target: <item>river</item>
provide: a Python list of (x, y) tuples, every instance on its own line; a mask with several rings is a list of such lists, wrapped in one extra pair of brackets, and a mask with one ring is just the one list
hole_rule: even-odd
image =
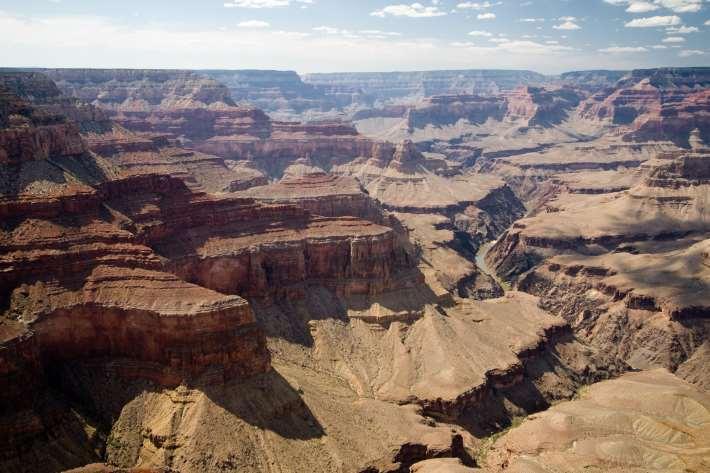
[(475, 257), (475, 263), (479, 270), (492, 278), (502, 287), (504, 291), (510, 290), (510, 285), (505, 281), (499, 278), (496, 272), (491, 268), (490, 268), (485, 259), (488, 252), (498, 240), (494, 240), (486, 243), (480, 246), (478, 251)]

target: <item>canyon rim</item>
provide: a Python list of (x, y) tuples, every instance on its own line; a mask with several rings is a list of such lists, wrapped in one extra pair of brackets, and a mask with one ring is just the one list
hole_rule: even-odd
[[(77, 0), (30, 6), (9, 0), (0, 5), (0, 37), (16, 49), (0, 54), (0, 471), (10, 473), (268, 472), (445, 473), (710, 472), (710, 67), (706, 67), (709, 5), (703, 1), (488, 2), (362, 3), (295, 0), (233, 0), (199, 8), (189, 2), (163, 24), (152, 22), (155, 7), (131, 2), (110, 12)], [(433, 58), (407, 55), (422, 66), (396, 67), (425, 23)], [(273, 40), (308, 73), (263, 67), (251, 53), (285, 61)], [(244, 49), (221, 67), (218, 60), (223, 42)], [(394, 63), (388, 68), (362, 52), (376, 50)], [(218, 27), (215, 18), (233, 14), (234, 27)], [(166, 34), (180, 52), (161, 50)], [(48, 36), (61, 29), (67, 35), (53, 45)], [(159, 58), (164, 57), (186, 59), (169, 68)], [(94, 34), (80, 42), (72, 26)], [(550, 54), (569, 72), (551, 70)], [(215, 62), (193, 63), (196, 52)], [(127, 50), (142, 64), (125, 64)], [(195, 26), (183, 31), (177, 18)], [(112, 41), (133, 38), (131, 47)], [(56, 61), (38, 51), (54, 50)]]

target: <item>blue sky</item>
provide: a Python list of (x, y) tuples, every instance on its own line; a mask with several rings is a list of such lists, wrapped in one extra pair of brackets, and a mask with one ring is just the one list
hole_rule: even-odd
[(301, 72), (413, 70), (464, 68), (499, 68), (530, 69), (545, 73), (598, 68), (629, 68), (667, 66), (710, 65), (710, 3), (706, 0), (422, 0), (418, 2), (365, 0), (135, 0), (110, 1), (84, 0), (0, 0), (0, 66), (208, 68), (229, 68), (292, 69)]

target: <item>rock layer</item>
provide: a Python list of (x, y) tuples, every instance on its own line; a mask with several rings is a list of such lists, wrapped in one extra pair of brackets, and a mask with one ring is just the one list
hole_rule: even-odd
[[(707, 171), (708, 155), (703, 151), (647, 164), (647, 175), (642, 183), (625, 192), (597, 195), (561, 194), (547, 205), (553, 210), (517, 222), (499, 241), (489, 255), (489, 260), (497, 266), (499, 272), (509, 277), (519, 275), (518, 288), (542, 296), (543, 305), (568, 319), (585, 338), (611, 352), (616, 352), (637, 367), (661, 366), (675, 370), (702, 344), (707, 332), (708, 301), (705, 295), (709, 277), (704, 263), (707, 243)], [(590, 207), (596, 208), (593, 218), (588, 213)]]

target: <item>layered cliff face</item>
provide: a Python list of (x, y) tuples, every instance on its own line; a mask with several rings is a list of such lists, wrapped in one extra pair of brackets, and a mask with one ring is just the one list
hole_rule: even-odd
[[(440, 96), (410, 111), (391, 108), (392, 118), (438, 122), (441, 141), (381, 140), (361, 135), (350, 123), (332, 120), (307, 123), (280, 121), (232, 99), (214, 79), (216, 73), (249, 100), (278, 101), (278, 108), (299, 106), (304, 91), (292, 75), (210, 71), (211, 77), (179, 71), (54, 71), (62, 88), (89, 97), (93, 106), (65, 98), (44, 77), (26, 75), (0, 96), (3, 130), (23, 129), (31, 140), (8, 134), (1, 149), (14, 150), (0, 167), (0, 248), (0, 376), (4, 381), (0, 470), (59, 471), (89, 463), (82, 471), (352, 471), (379, 472), (423, 471), (443, 465), (465, 471), (481, 465), (496, 470), (518, 464), (525, 449), (524, 466), (573, 463), (576, 454), (547, 441), (527, 451), (516, 436), (492, 449), (487, 438), (522, 417), (583, 394), (582, 386), (615, 376), (629, 368), (667, 367), (697, 386), (707, 386), (707, 190), (710, 174), (699, 131), (693, 135), (694, 153), (680, 152), (672, 144), (636, 144), (596, 133), (614, 128), (571, 115), (579, 92), (510, 87), (500, 97)], [(459, 92), (484, 77), (465, 73), (453, 86), (451, 74), (435, 75), (425, 91)], [(676, 389), (680, 381), (656, 377), (639, 381), (643, 390), (671, 385), (686, 414), (691, 388)], [(66, 138), (39, 139), (43, 126), (66, 125)], [(347, 94), (347, 83), (310, 90)], [(592, 465), (609, 465), (604, 442)], [(694, 452), (673, 452), (680, 460), (693, 462)], [(622, 428), (617, 434), (634, 445), (635, 436)], [(588, 422), (572, 405), (573, 422)], [(614, 416), (636, 416), (615, 405)], [(478, 122), (447, 134), (465, 120)]]
[[(71, 104), (60, 100), (60, 93), (53, 82), (38, 74), (0, 73), (0, 125), (2, 129), (0, 136), (0, 163), (6, 164), (45, 160), (51, 156), (76, 156), (85, 152), (85, 147), (79, 136), (79, 129), (76, 123), (71, 122), (59, 111), (63, 107), (70, 108)], [(35, 101), (38, 106), (32, 106), (28, 101)]]
[(572, 88), (563, 88), (555, 90), (547, 90), (542, 88), (524, 87), (506, 95), (507, 101), (507, 120), (522, 120), (529, 126), (536, 126), (547, 127), (559, 124), (564, 121), (572, 110), (577, 107), (582, 96)]
[[(0, 291), (2, 296), (3, 376), (8, 380), (5, 398), (14, 409), (4, 410), (3, 467), (10, 471), (38, 470), (40, 462), (53, 471), (97, 460), (102, 455), (103, 431), (81, 415), (66, 425), (69, 408), (46, 393), (56, 378), (45, 374), (85, 365), (92, 371), (108, 370), (124, 380), (145, 380), (156, 385), (233, 383), (270, 370), (269, 354), (249, 303), (237, 294), (264, 299), (278, 291), (296, 294), (313, 278), (344, 293), (376, 293), (389, 286), (399, 270), (411, 265), (391, 229), (353, 218), (315, 218), (302, 208), (284, 204), (265, 205), (247, 198), (211, 195), (204, 190), (219, 181), (211, 169), (222, 165), (225, 176), (234, 171), (217, 158), (167, 147), (163, 137), (142, 135), (115, 128), (105, 133), (87, 133), (88, 144), (79, 133), (79, 127), (65, 116), (47, 114), (44, 95), (23, 92), (38, 80), (36, 76), (3, 76), (3, 147), (0, 245), (3, 249)], [(93, 399), (93, 393), (71, 387), (72, 396)], [(92, 153), (89, 148), (106, 153), (105, 159)], [(19, 120), (22, 134), (13, 133)], [(87, 439), (86, 428), (97, 434)]]
[(615, 85), (593, 95), (580, 106), (579, 115), (584, 118), (609, 122), (620, 127), (627, 140), (636, 142), (653, 141), (670, 141), (682, 147), (688, 147), (690, 133), (697, 128), (703, 141), (708, 142), (710, 138), (708, 120), (708, 88), (710, 73), (707, 68), (688, 68), (686, 69), (662, 69), (634, 71)]
[(229, 89), (233, 99), (239, 103), (245, 103), (281, 117), (302, 117), (336, 114), (341, 110), (356, 104), (362, 106), (366, 105), (371, 101), (356, 89), (339, 89), (335, 87), (319, 87), (303, 82), (301, 78), (295, 71), (240, 70), (234, 71), (206, 70), (201, 73), (226, 85)]
[[(135, 212), (161, 193), (173, 193), (176, 201), (189, 192), (185, 184), (175, 178), (154, 174), (123, 176), (111, 163), (91, 154), (71, 122), (65, 125), (74, 132), (67, 141), (79, 143), (78, 150), (55, 142), (38, 155), (33, 147), (41, 138), (44, 129), (29, 127), (30, 140), (18, 139), (14, 144), (24, 154), (33, 153), (33, 160), (5, 164), (3, 168), (2, 214), (5, 222), (2, 237), (4, 251), (2, 289), (6, 302), (4, 311), (7, 318), (20, 321), (31, 329), (38, 342), (42, 356), (53, 362), (68, 358), (92, 356), (133, 357), (137, 346), (140, 360), (164, 366), (157, 371), (157, 378), (178, 379), (195, 375), (215, 363), (240, 373), (265, 370), (269, 363), (249, 308), (243, 299), (224, 296), (183, 282), (163, 271), (163, 265), (136, 228), (136, 216), (127, 212), (117, 215), (110, 203), (130, 190)], [(214, 342), (225, 326), (243, 327), (240, 338), (221, 347)], [(179, 344), (200, 325), (205, 342), (187, 350)], [(176, 291), (185, 295), (181, 303), (170, 297)], [(127, 304), (129, 292), (136, 296)], [(250, 360), (250, 350), (256, 357)]]
[(429, 125), (437, 126), (454, 124), (461, 119), (473, 124), (483, 123), (490, 119), (497, 120), (502, 120), (506, 112), (506, 103), (495, 98), (464, 95), (454, 95), (452, 96), (439, 96), (430, 98), (424, 103), (410, 110), (407, 117), (408, 121), (408, 127), (412, 130), (418, 128), (423, 128)]
[(494, 247), (489, 257), (501, 274), (519, 277), (518, 288), (542, 296), (542, 305), (568, 318), (582, 337), (610, 352), (615, 352), (637, 367), (661, 366), (676, 370), (706, 342), (708, 302), (705, 296), (710, 278), (703, 262), (707, 254), (708, 216), (708, 151), (698, 151), (647, 163), (646, 179), (627, 191), (597, 195), (561, 193), (536, 216), (518, 221)]
[(232, 106), (234, 103), (227, 87), (218, 82), (190, 71), (121, 69), (51, 69), (40, 71), (54, 82), (64, 94), (98, 106), (104, 109), (119, 111), (149, 111), (156, 108), (189, 108), (198, 105), (227, 104)]
[(522, 85), (543, 84), (546, 80), (545, 76), (530, 71), (462, 70), (457, 71), (396, 72), (386, 73), (354, 73), (308, 74), (303, 77), (304, 82), (319, 86), (335, 86), (367, 91), (377, 101), (383, 103), (392, 100), (411, 100), (438, 95), (457, 94), (491, 95), (504, 90), (511, 90)]
[[(4, 100), (22, 104), (22, 116), (12, 113), (2, 132), (5, 161), (0, 164), (2, 226), (0, 240), (2, 249), (0, 285), (3, 335), (3, 370), (7, 380), (7, 409), (3, 408), (2, 468), (8, 471), (59, 470), (100, 459), (103, 433), (82, 415), (72, 415), (63, 398), (54, 396), (48, 385), (57, 367), (78, 360), (108, 361), (120, 376), (152, 380), (159, 384), (174, 385), (206, 375), (215, 379), (234, 379), (268, 371), (270, 363), (263, 336), (245, 299), (227, 296), (185, 282), (165, 271), (161, 260), (131, 229), (130, 219), (111, 208), (108, 202), (118, 194), (130, 192), (136, 201), (148, 193), (186, 188), (180, 181), (172, 182), (168, 176), (125, 177), (109, 162), (90, 153), (76, 123), (55, 113), (57, 93), (39, 94), (35, 84), (48, 82), (31, 75), (3, 75)], [(21, 134), (15, 133), (16, 121), (22, 120)]]
[(592, 93), (608, 88), (612, 87), (621, 79), (629, 75), (629, 71), (607, 70), (591, 70), (587, 71), (575, 71), (563, 73), (559, 77), (559, 81), (564, 85), (582, 89)]

